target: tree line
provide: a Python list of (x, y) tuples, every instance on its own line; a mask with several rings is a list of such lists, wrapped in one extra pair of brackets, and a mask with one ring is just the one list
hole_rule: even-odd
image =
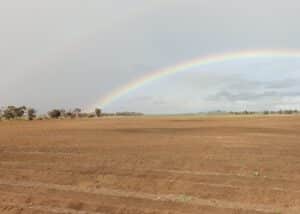
[(140, 116), (144, 115), (142, 113), (132, 112), (127, 112), (107, 113), (103, 113), (101, 109), (97, 108), (93, 111), (95, 112), (86, 113), (88, 112), (83, 112), (80, 108), (76, 108), (72, 110), (58, 109), (53, 109), (47, 112), (47, 114), (41, 115), (37, 115), (37, 113), (36, 109), (30, 107), (22, 106), (6, 106), (8, 107), (1, 108), (0, 111), (0, 120), (12, 120), (21, 119), (32, 120), (36, 119), (40, 120), (47, 119), (64, 119), (85, 118), (89, 118), (111, 116)]
[[(46, 114), (42, 115), (37, 115), (36, 109), (30, 107), (22, 106), (9, 106), (0, 109), (0, 120), (6, 120), (25, 119), (29, 120), (40, 119), (38, 120), (47, 119), (64, 119), (71, 118), (69, 119), (78, 118), (91, 118), (95, 117), (114, 116), (140, 116), (144, 115), (143, 113), (133, 112), (125, 112), (107, 113), (103, 113), (101, 109), (97, 108), (92, 113), (83, 112), (80, 108), (76, 108), (72, 110), (59, 109), (55, 109), (51, 110)], [(288, 110), (268, 111), (268, 110), (261, 112), (253, 111), (249, 111), (245, 110), (245, 111), (234, 112), (230, 112), (218, 111), (215, 113), (221, 114), (244, 115), (251, 115), (258, 114), (269, 115), (276, 114), (283, 115), (300, 114), (300, 110)]]
[(15, 106), (9, 106), (0, 110), (0, 119), (4, 118), (4, 119), (8, 120), (24, 118), (25, 116), (28, 120), (32, 120), (36, 118), (36, 110), (32, 108), (24, 106), (17, 107)]
[(262, 112), (250, 111), (244, 110), (246, 111), (234, 112), (229, 112), (230, 114), (239, 115), (251, 115), (255, 114), (272, 115), (276, 114), (283, 115), (298, 114), (300, 113), (299, 110), (284, 110), (272, 111), (266, 110)]
[(94, 112), (90, 113), (86, 113), (81, 110), (80, 108), (76, 108), (72, 110), (58, 109), (54, 109), (50, 111), (45, 115), (37, 115), (37, 111), (33, 108), (24, 106), (7, 106), (7, 107), (0, 109), (0, 120), (3, 119), (7, 120), (22, 119), (32, 120), (37, 119), (49, 119), (70, 118), (82, 118), (86, 117), (90, 118), (95, 117), (101, 117), (102, 115), (102, 111), (100, 108), (96, 108)]

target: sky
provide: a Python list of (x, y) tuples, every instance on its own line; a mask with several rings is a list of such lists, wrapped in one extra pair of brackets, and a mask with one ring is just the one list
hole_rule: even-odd
[(127, 0), (121, 1), (85, 0), (0, 0), (0, 106), (15, 105), (25, 105), (34, 107), (40, 112), (45, 112), (53, 108), (64, 108), (68, 109), (79, 107), (84, 109), (98, 104), (105, 112), (126, 111), (135, 111), (154, 114), (159, 113), (184, 113), (223, 110), (230, 111), (300, 108), (300, 59), (255, 59), (212, 64), (162, 78), (141, 87), (123, 96), (106, 106), (100, 106), (102, 98), (116, 89), (159, 69), (197, 58), (222, 53), (249, 50), (272, 49), (285, 49), (300, 50), (300, 40), (299, 15), (300, 2), (296, 0), (277, 1), (271, 0), (229, 0), (225, 1), (209, 0), (153, 0), (149, 1)]

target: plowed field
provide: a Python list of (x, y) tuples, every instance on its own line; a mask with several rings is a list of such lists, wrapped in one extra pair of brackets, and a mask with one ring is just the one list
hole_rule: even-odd
[(0, 122), (0, 213), (59, 213), (82, 214), (86, 213), (113, 214), (145, 214), (166, 213), (170, 214), (205, 213), (233, 213), (237, 214), (256, 213), (300, 213), (300, 116), (280, 116), (252, 117), (167, 117), (113, 118), (78, 120), (20, 121)]

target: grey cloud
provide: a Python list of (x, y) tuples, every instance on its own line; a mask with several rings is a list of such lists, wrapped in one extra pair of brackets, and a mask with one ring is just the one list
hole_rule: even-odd
[(258, 101), (261, 99), (271, 99), (289, 97), (300, 97), (300, 92), (281, 92), (275, 91), (255, 92), (241, 92), (235, 93), (227, 91), (221, 91), (214, 95), (207, 98), (209, 100), (215, 100), (213, 101), (220, 100), (224, 100), (224, 99), (231, 102), (244, 101)]
[(291, 88), (299, 85), (299, 80), (297, 79), (286, 79), (279, 81), (269, 82), (266, 84), (266, 88), (275, 89), (282, 89)]
[(224, 90), (230, 89), (234, 91), (247, 91), (252, 90), (256, 91), (281, 90), (290, 90), (295, 87), (299, 85), (298, 83), (299, 81), (297, 78), (295, 79), (271, 80), (273, 81), (253, 80), (252, 80), (237, 78), (239, 79), (230, 80), (233, 82), (228, 81), (228, 84)]

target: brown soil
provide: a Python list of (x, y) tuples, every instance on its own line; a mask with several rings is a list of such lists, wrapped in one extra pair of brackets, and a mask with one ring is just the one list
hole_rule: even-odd
[(208, 213), (231, 213), (235, 214), (256, 213), (300, 213), (300, 116), (284, 116), (252, 117), (206, 117), (200, 118), (186, 117), (146, 118), (115, 118), (80, 120), (65, 120), (0, 122), (0, 213), (60, 213), (83, 214), (87, 213), (114, 214), (148, 214), (163, 213), (167, 214)]

